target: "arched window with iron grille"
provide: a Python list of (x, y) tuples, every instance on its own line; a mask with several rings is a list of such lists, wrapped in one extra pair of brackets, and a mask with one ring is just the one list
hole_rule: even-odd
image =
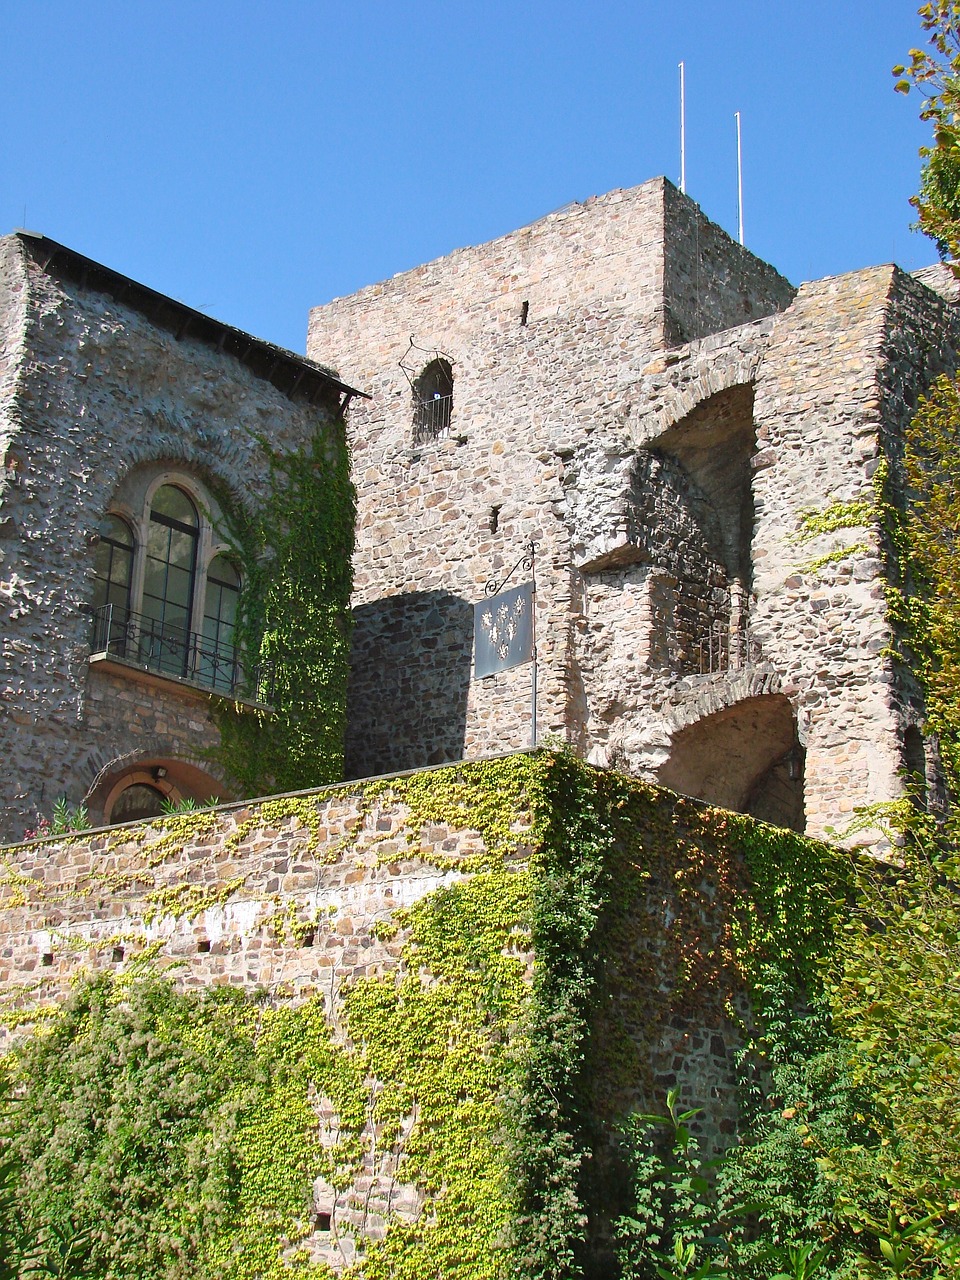
[(415, 445), (445, 438), (450, 434), (453, 399), (453, 375), (451, 365), (446, 359), (436, 358), (428, 364), (413, 384), (414, 406), (413, 436)]

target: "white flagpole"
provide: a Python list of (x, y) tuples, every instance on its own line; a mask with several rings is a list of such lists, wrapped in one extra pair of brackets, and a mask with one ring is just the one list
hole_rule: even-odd
[(740, 111), (735, 112), (737, 135), (737, 159), (738, 181), (738, 215), (739, 241), (740, 245), (744, 246), (743, 199), (742, 172), (741, 118)]
[(682, 193), (686, 193), (685, 144), (685, 65), (682, 60), (679, 64), (680, 80), (680, 189)]

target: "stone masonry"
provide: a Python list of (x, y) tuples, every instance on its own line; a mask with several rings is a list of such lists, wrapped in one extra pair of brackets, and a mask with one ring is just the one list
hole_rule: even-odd
[[(877, 520), (803, 541), (802, 516), (835, 504), (874, 503), (873, 479), (884, 455), (896, 471), (903, 428), (929, 379), (951, 366), (958, 333), (954, 300), (936, 269), (915, 280), (891, 266), (806, 284), (798, 290), (704, 219), (694, 204), (660, 179), (569, 207), (490, 244), (464, 249), (311, 312), (307, 349), (373, 395), (351, 410), (350, 433), (359, 503), (354, 655), (347, 751), (351, 777), (413, 767), (524, 745), (530, 739), (528, 665), (477, 681), (471, 671), (472, 609), (490, 579), (501, 578), (536, 541), (540, 733), (559, 736), (596, 763), (614, 763), (693, 795), (815, 834), (842, 823), (854, 807), (901, 793), (907, 734), (923, 729), (923, 704), (911, 676), (886, 657), (885, 552)], [(453, 397), (434, 439), (414, 435), (421, 384), (439, 361), (452, 373)], [(939, 779), (936, 743), (926, 742), (924, 766), (932, 789)]]
[(62, 795), (73, 805), (86, 800), (93, 821), (103, 820), (105, 802), (125, 777), (148, 778), (157, 768), (165, 771), (164, 786), (200, 799), (230, 793), (207, 754), (220, 741), (211, 713), (216, 697), (190, 680), (152, 674), (127, 661), (90, 661), (94, 559), (101, 523), (109, 510), (136, 523), (151, 487), (163, 482), (191, 485), (208, 534), (200, 553), (209, 560), (219, 548), (218, 494), (226, 493), (240, 505), (257, 504), (266, 470), (257, 437), (268, 437), (280, 450), (301, 443), (319, 426), (342, 432), (340, 404), (348, 389), (310, 363), (219, 324), (45, 239), (21, 234), (0, 239), (0, 585), (2, 668), (0, 707), (0, 838), (15, 839)]
[[(415, 824), (400, 787), (360, 782), (46, 840), (37, 839), (0, 851), (0, 1052), (44, 1020), (81, 975), (111, 975), (119, 981), (160, 974), (186, 989), (228, 985), (258, 992), (275, 1006), (320, 995), (334, 1041), (349, 1044), (343, 1016), (344, 997), (364, 979), (411, 972), (403, 950), (410, 936), (409, 908), (493, 859), (480, 833), (451, 819)], [(684, 855), (652, 854), (647, 879), (621, 926), (630, 941), (618, 949), (597, 1002), (592, 1060), (623, 1053), (625, 1035), (637, 1056), (636, 1074), (611, 1093), (597, 1075), (597, 1119), (610, 1125), (632, 1109), (654, 1107), (668, 1087), (679, 1086), (689, 1104), (709, 1106), (711, 1136), (725, 1146), (736, 1125), (736, 1054), (741, 1034), (727, 1007), (744, 999), (724, 970), (704, 995), (691, 1002), (684, 945), (702, 947), (704, 967), (715, 966), (728, 923), (720, 909), (688, 916), (676, 880)], [(392, 1220), (413, 1221), (423, 1211), (429, 1189), (403, 1179), (406, 1130), (388, 1140), (374, 1127), (362, 1134), (362, 1168), (348, 1185), (314, 1182), (312, 1211), (318, 1226), (306, 1242), (313, 1258), (339, 1270), (356, 1260), (364, 1240), (381, 1238)], [(507, 872), (530, 870), (529, 815), (520, 810), (513, 825), (514, 841), (503, 857)], [(321, 1143), (333, 1144), (339, 1135), (339, 1120), (334, 1102), (320, 1093), (311, 1097)], [(514, 948), (530, 981), (535, 964), (529, 932), (518, 931)], [(668, 813), (681, 814), (677, 799), (664, 792), (657, 801)], [(426, 964), (418, 973), (425, 985), (443, 981)], [(660, 975), (652, 1008), (649, 1004), (651, 965)], [(384, 1082), (370, 1078), (371, 1108)], [(708, 878), (726, 873), (698, 864)]]
[(124, 785), (162, 786), (174, 798), (230, 794), (214, 763), (216, 691), (91, 649), (93, 574), (105, 514), (117, 515), (144, 534), (152, 494), (162, 485), (182, 486), (201, 513), (201, 571), (224, 549), (218, 494), (255, 510), (266, 474), (258, 439), (293, 448), (318, 427), (339, 434), (352, 389), (326, 370), (330, 361), (371, 398), (354, 402), (348, 422), (358, 500), (353, 669), (348, 705), (347, 776), (365, 776), (519, 748), (531, 741), (529, 665), (477, 680), (472, 665), (473, 605), (536, 544), (539, 734), (560, 737), (597, 764), (614, 764), (696, 796), (815, 834), (842, 823), (854, 807), (901, 793), (903, 767), (925, 770), (930, 798), (942, 798), (936, 742), (923, 739), (924, 707), (914, 678), (889, 658), (885, 548), (877, 518), (804, 541), (803, 516), (838, 504), (857, 513), (875, 507), (874, 480), (885, 457), (897, 482), (903, 429), (929, 379), (952, 366), (958, 333), (956, 285), (935, 267), (911, 277), (888, 265), (794, 287), (713, 225), (663, 178), (568, 207), (490, 244), (464, 249), (311, 312), (307, 360), (228, 328), (46, 239), (21, 232), (0, 242), (0, 597), (3, 601), (0, 838), (15, 838), (61, 795), (103, 821)]

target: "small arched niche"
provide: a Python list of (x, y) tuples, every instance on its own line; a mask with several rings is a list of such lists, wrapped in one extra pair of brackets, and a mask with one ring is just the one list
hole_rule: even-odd
[(658, 780), (668, 788), (724, 808), (748, 814), (775, 825), (799, 831), (805, 830), (804, 784), (804, 753), (799, 743), (793, 709), (787, 697), (779, 694), (768, 694), (745, 699), (695, 721), (678, 732), (673, 739), (669, 758), (658, 772)]
[(412, 385), (414, 401), (413, 435), (414, 443), (419, 444), (446, 438), (450, 434), (453, 400), (453, 373), (449, 360), (439, 357), (429, 362)]

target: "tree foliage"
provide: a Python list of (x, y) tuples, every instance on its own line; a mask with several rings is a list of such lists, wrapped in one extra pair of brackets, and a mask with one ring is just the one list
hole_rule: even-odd
[(931, 123), (933, 130), (933, 145), (921, 148), (920, 153), (924, 161), (919, 192), (911, 201), (918, 213), (917, 227), (934, 240), (942, 260), (956, 263), (960, 256), (960, 4), (953, 0), (937, 0), (919, 7), (920, 23), (929, 36), (930, 50), (914, 48), (909, 51), (910, 62), (893, 67), (897, 91), (906, 93), (915, 88), (923, 97), (920, 113), (922, 119)]
[(900, 585), (894, 609), (904, 630), (909, 660), (919, 676), (925, 694), (928, 731), (937, 735), (951, 790), (960, 795), (960, 602), (956, 589), (960, 578), (960, 388), (954, 379), (943, 376), (922, 401), (907, 434), (904, 463), (908, 500), (905, 513), (894, 512), (894, 534), (899, 557)]

